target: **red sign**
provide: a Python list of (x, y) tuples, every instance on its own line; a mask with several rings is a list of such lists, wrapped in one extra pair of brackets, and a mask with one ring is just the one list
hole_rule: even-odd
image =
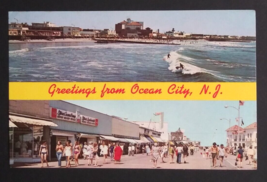
[(92, 126), (98, 126), (98, 119), (86, 116), (71, 112), (62, 110), (61, 109), (51, 108), (50, 111), (50, 117), (53, 118), (65, 120), (73, 122), (78, 122), (76, 123), (84, 124)]

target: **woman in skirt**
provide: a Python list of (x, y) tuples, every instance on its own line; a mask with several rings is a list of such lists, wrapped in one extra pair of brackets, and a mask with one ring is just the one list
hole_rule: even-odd
[(152, 148), (151, 153), (152, 159), (151, 159), (154, 165), (154, 166), (152, 167), (157, 168), (157, 161), (160, 156), (159, 149), (157, 146), (157, 143), (154, 143), (154, 147), (153, 145)]

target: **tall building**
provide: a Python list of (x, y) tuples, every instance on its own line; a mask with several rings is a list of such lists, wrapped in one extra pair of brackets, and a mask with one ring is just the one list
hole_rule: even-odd
[(121, 22), (116, 24), (115, 26), (115, 30), (117, 34), (121, 37), (148, 37), (150, 33), (154, 32), (149, 27), (145, 29), (144, 28), (144, 22), (136, 21), (134, 21), (129, 18), (128, 18), (126, 22), (125, 20)]

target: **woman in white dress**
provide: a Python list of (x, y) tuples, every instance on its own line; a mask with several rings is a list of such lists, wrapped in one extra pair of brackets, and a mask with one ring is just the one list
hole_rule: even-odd
[(94, 154), (93, 155), (94, 151), (93, 142), (89, 142), (89, 144), (86, 149), (87, 151), (86, 150), (86, 154), (88, 161), (88, 167), (89, 165), (89, 161), (91, 161), (91, 165), (90, 163), (91, 166), (93, 164)]
[(106, 162), (106, 160), (108, 152), (108, 147), (103, 140), (100, 150), (101, 148), (101, 154), (102, 154), (104, 159), (103, 164), (107, 163)]
[(154, 143), (154, 147), (153, 145), (152, 148), (151, 153), (152, 159), (151, 159), (154, 165), (154, 166), (152, 167), (157, 168), (157, 161), (160, 156), (159, 149), (157, 146), (157, 143)]
[(66, 156), (67, 159), (66, 168), (70, 167), (70, 158), (72, 155), (72, 145), (71, 147), (69, 140), (68, 142), (67, 140), (66, 145), (64, 149), (64, 154), (62, 155)]

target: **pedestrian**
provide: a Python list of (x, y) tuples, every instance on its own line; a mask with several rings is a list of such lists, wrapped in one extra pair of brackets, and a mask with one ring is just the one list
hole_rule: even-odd
[(94, 166), (97, 167), (98, 165), (97, 166), (98, 158), (99, 158), (98, 155), (98, 146), (96, 142), (93, 144), (94, 149), (93, 154)]
[(215, 169), (216, 165), (216, 158), (218, 153), (218, 149), (215, 142), (214, 142), (212, 147), (211, 147), (212, 161), (212, 167), (214, 167)]
[(174, 155), (174, 146), (172, 145), (170, 145), (169, 152), (170, 159), (170, 163), (173, 163)]
[(150, 148), (147, 144), (146, 147), (146, 152), (147, 156), (148, 156), (150, 152)]
[(142, 154), (146, 153), (145, 152), (145, 148), (143, 144), (142, 146)]
[(255, 153), (254, 148), (253, 150), (252, 146), (250, 146), (247, 153), (249, 161), (249, 164), (250, 166), (254, 157)]
[(220, 163), (220, 167), (223, 167), (223, 161), (224, 157), (228, 157), (226, 155), (226, 151), (223, 144), (222, 143), (219, 149), (218, 147), (219, 153), (218, 151), (219, 155)]
[(83, 149), (82, 147), (83, 151), (83, 156), (85, 160), (87, 155), (87, 153), (86, 155), (87, 151), (87, 146), (88, 148), (87, 142), (84, 142)]
[(79, 165), (78, 160), (78, 158), (80, 154), (81, 149), (80, 146), (79, 141), (76, 141), (74, 147), (74, 154), (75, 166), (77, 167)]
[(242, 168), (242, 163), (243, 155), (244, 151), (240, 145), (239, 148), (237, 151), (237, 155), (238, 163), (237, 167), (240, 168)]
[(181, 157), (183, 152), (183, 148), (182, 144), (178, 144), (177, 149), (176, 147), (177, 153), (177, 163), (180, 164), (181, 164)]
[(157, 147), (157, 143), (154, 143), (154, 146), (152, 146), (151, 154), (152, 158), (153, 159), (151, 159), (154, 165), (154, 166), (152, 167), (157, 168), (157, 161), (159, 157), (159, 148)]
[(186, 163), (186, 158), (187, 158), (189, 154), (187, 145), (185, 144), (184, 143), (183, 150), (183, 155), (184, 163)]
[(134, 143), (131, 148), (131, 155), (134, 156), (135, 152), (135, 148)]
[(100, 145), (101, 153), (102, 154), (104, 159), (103, 160), (103, 164), (107, 163), (106, 162), (108, 151), (108, 147), (105, 143), (103, 140), (101, 147)]
[(114, 159), (114, 147), (115, 143), (112, 143), (109, 149), (110, 157), (112, 162)]
[(120, 146), (119, 147), (119, 143), (117, 143), (115, 148), (114, 151), (114, 159), (116, 162), (116, 163), (121, 161), (121, 156), (123, 151), (122, 150)]
[(90, 141), (88, 146), (86, 148), (87, 151), (84, 153), (86, 153), (86, 157), (88, 160), (88, 167), (89, 165), (89, 161), (91, 161), (90, 165), (93, 165), (94, 154), (94, 150), (93, 143), (94, 142)]
[(165, 159), (167, 157), (168, 153), (168, 147), (166, 143), (163, 147), (164, 155)]
[(43, 163), (46, 162), (48, 168), (49, 165), (48, 164), (47, 158), (49, 149), (48, 151), (48, 147), (46, 141), (43, 141), (43, 144), (40, 146), (39, 155), (41, 158), (41, 166), (43, 169)]
[(70, 160), (71, 155), (72, 157), (72, 146), (71, 146), (69, 141), (67, 141), (66, 144), (66, 146), (65, 146), (63, 155), (66, 156), (66, 168), (71, 167)]
[(128, 156), (132, 155), (131, 154), (131, 149), (132, 151), (131, 144), (129, 144), (128, 149)]
[(64, 149), (63, 144), (62, 146), (61, 141), (58, 141), (57, 145), (55, 151), (56, 149), (56, 154), (58, 162), (58, 167), (61, 167), (61, 159)]

